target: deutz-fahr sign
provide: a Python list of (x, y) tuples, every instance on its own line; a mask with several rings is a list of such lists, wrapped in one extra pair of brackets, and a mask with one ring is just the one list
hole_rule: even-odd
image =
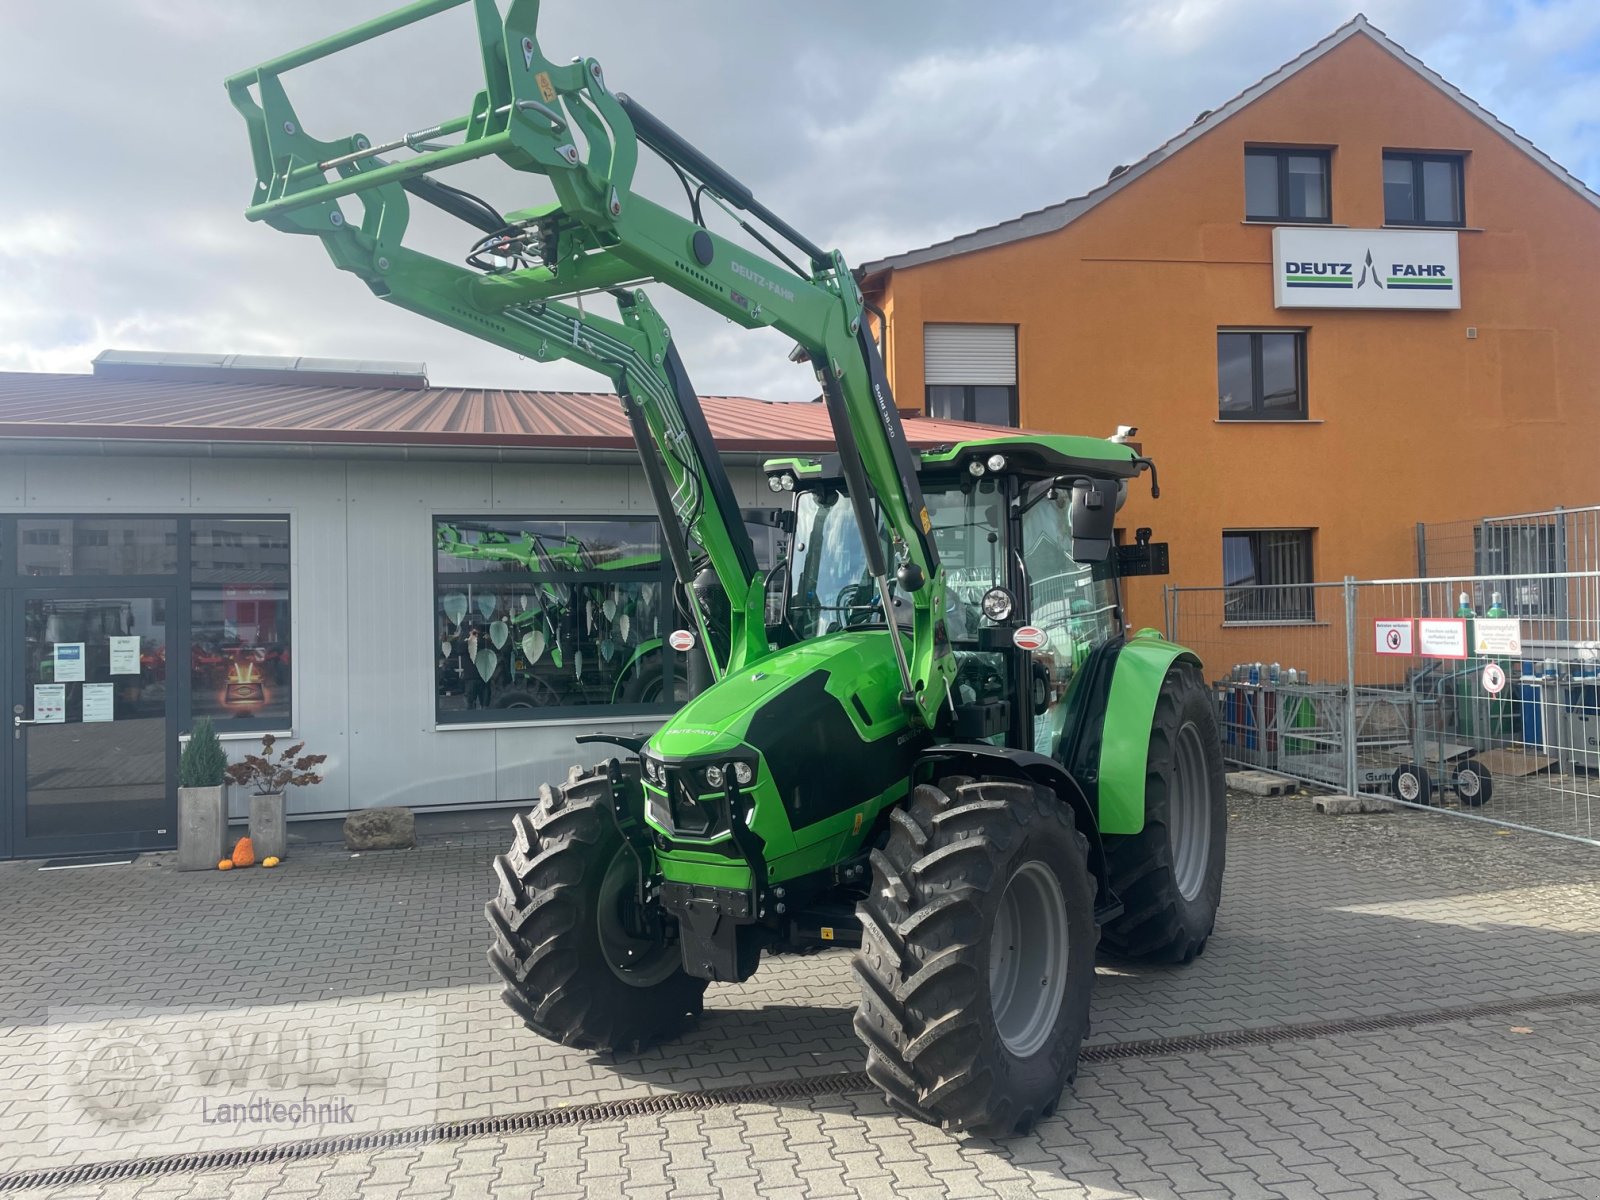
[(1273, 230), (1275, 307), (1281, 308), (1360, 308), (1452, 310), (1461, 307), (1461, 286), (1456, 230), (1397, 230), (1321, 229), (1279, 226)]

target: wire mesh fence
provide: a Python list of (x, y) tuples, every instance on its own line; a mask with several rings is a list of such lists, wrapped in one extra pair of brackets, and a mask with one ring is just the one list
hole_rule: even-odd
[(1234, 765), (1266, 770), (1338, 791), (1376, 793), (1410, 804), (1600, 844), (1600, 570), (1472, 574), (1293, 586), (1308, 619), (1290, 622), (1241, 619), (1241, 614), (1280, 610), (1281, 596), (1239, 596), (1274, 588), (1167, 588), (1167, 634), (1200, 654), (1216, 702), (1225, 758)]

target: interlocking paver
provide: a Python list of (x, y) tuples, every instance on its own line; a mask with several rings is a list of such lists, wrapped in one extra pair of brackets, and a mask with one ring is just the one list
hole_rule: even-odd
[[(897, 1117), (874, 1095), (664, 1115), (519, 1135), (32, 1193), (62, 1197), (361, 1196), (941, 1196), (1194, 1197), (1600, 1195), (1600, 1136), (1593, 1129), (1600, 1075), (1600, 1009), (1574, 1009), (1086, 1067), (1057, 1116), (1029, 1136), (999, 1145), (957, 1139)], [(120, 877), (118, 905), (87, 930), (76, 920), (97, 880), (0, 863), (0, 962), (0, 1171), (152, 1152), (138, 1136), (76, 1124), (42, 1102), (98, 1027), (73, 1006), (138, 1005), (137, 1033), (184, 1042), (306, 1022), (321, 1053), (362, 1043), (405, 1124), (859, 1068), (861, 1053), (849, 1026), (855, 991), (845, 954), (771, 958), (746, 986), (713, 986), (702, 1025), (672, 1045), (606, 1062), (526, 1035), (496, 999), (483, 959), (480, 908), (496, 838), (467, 838), (400, 854), (351, 857), (330, 848), (304, 850), (279, 875), (177, 876), (150, 856)], [(1592, 850), (1508, 837), (1418, 814), (1330, 820), (1269, 800), (1235, 803), (1225, 904), (1208, 954), (1186, 969), (1105, 963), (1097, 986), (1092, 1041), (1149, 1037), (1591, 990), (1600, 976), (1600, 889)], [(215, 1145), (217, 1132), (166, 1127), (171, 1147)], [(305, 1131), (239, 1130), (230, 1146), (307, 1136)]]

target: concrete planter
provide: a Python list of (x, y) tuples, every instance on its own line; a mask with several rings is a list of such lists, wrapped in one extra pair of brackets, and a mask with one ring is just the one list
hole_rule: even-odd
[(284, 857), (286, 853), (286, 826), (284, 793), (252, 794), (249, 798), (248, 829), (257, 863), (267, 857)]
[(178, 827), (177, 866), (180, 871), (214, 870), (229, 850), (227, 839), (227, 816), (223, 787), (178, 788)]

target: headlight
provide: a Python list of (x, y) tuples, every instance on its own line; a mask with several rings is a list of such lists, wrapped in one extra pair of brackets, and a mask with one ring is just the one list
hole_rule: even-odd
[(781, 490), (790, 492), (794, 491), (796, 484), (795, 477), (791, 474), (785, 473), (780, 478), (780, 486)]
[(987, 461), (987, 468), (991, 471), (998, 472), (1004, 469), (1007, 460), (1003, 455), (997, 453), (989, 457)]
[(775, 475), (767, 476), (767, 483), (771, 491), (775, 493), (783, 491), (783, 486), (779, 477)]
[(734, 764), (734, 773), (736, 781), (741, 785), (749, 785), (754, 779), (754, 770), (749, 763), (741, 761)]
[(986, 592), (982, 597), (981, 606), (984, 616), (996, 623), (1003, 622), (1009, 619), (1014, 609), (1014, 598), (1004, 587), (995, 587)]
[(725, 783), (725, 774), (722, 768), (714, 765), (705, 769), (704, 776), (706, 783), (713, 788), (722, 788)]
[(983, 462), (978, 459), (974, 459), (969, 462), (968, 467), (969, 473), (974, 476), (982, 476), (986, 469)]

